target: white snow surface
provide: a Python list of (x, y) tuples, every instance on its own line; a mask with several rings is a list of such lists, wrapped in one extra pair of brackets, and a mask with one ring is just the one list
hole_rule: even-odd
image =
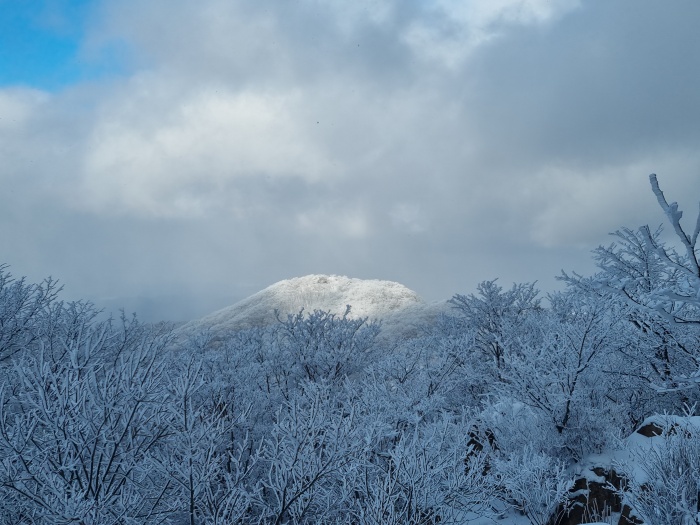
[(287, 314), (297, 314), (302, 308), (309, 313), (318, 310), (328, 311), (341, 316), (345, 313), (347, 304), (351, 306), (350, 318), (362, 317), (382, 321), (382, 334), (384, 338), (412, 336), (441, 313), (450, 311), (447, 301), (427, 303), (415, 292), (397, 282), (381, 280), (367, 280), (343, 276), (314, 274), (280, 281), (239, 302), (184, 325), (180, 330), (185, 333), (209, 328), (214, 334), (258, 326), (263, 326), (276, 322), (275, 310), (283, 320)]
[(664, 415), (658, 414), (646, 418), (636, 431), (620, 442), (618, 447), (607, 450), (600, 454), (591, 454), (582, 460), (577, 469), (577, 476), (582, 476), (592, 481), (603, 481), (592, 473), (592, 469), (596, 467), (602, 467), (608, 470), (619, 470), (619, 465), (627, 465), (632, 467), (631, 472), (636, 479), (642, 483), (646, 481), (646, 473), (638, 466), (639, 459), (645, 456), (652, 447), (661, 448), (665, 447), (667, 438), (663, 435), (647, 437), (639, 433), (638, 430), (648, 425), (653, 424), (663, 429), (675, 426), (680, 429), (690, 432), (694, 435), (700, 435), (700, 416), (690, 416)]

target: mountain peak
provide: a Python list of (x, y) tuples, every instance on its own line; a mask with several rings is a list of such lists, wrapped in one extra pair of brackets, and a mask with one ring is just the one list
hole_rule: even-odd
[(348, 304), (352, 306), (351, 316), (356, 317), (380, 317), (388, 312), (410, 305), (424, 302), (415, 292), (397, 282), (372, 279), (368, 280), (335, 275), (314, 274), (280, 281), (254, 295), (250, 299), (258, 297), (274, 299), (281, 314), (296, 313), (302, 308), (309, 311), (322, 310), (342, 315)]
[(392, 324), (391, 319), (407, 314), (412, 318), (435, 315), (438, 310), (442, 310), (442, 305), (429, 305), (415, 292), (397, 282), (372, 279), (361, 279), (335, 275), (314, 274), (280, 281), (231, 306), (222, 309), (186, 325), (185, 329), (207, 328), (217, 332), (239, 329), (270, 324), (276, 321), (275, 311), (283, 318), (288, 314), (298, 313), (302, 308), (307, 312), (321, 310), (340, 315), (344, 314), (347, 306), (351, 305), (350, 318), (365, 317), (385, 320)]

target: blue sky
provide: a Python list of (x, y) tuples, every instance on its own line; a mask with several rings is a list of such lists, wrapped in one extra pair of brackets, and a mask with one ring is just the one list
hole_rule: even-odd
[(106, 76), (117, 75), (123, 72), (123, 66), (117, 54), (103, 49), (98, 53), (87, 53), (84, 46), (91, 19), (97, 16), (97, 3), (89, 0), (0, 0), (0, 86), (26, 86), (49, 91), (55, 91), (82, 82), (97, 80)]
[(472, 291), (480, 281), (496, 278), (504, 285), (537, 280), (545, 291), (556, 288), (559, 270), (594, 271), (589, 253), (615, 229), (664, 222), (648, 184), (648, 174), (657, 171), (662, 188), (692, 217), (700, 197), (700, 37), (694, 22), (700, 18), (698, 1), (604, 0), (356, 0), (348, 3), (325, 0), (101, 0), (92, 2), (0, 0), (0, 246), (13, 274), (39, 280), (50, 275), (62, 281), (68, 298), (87, 298), (108, 309), (123, 307), (148, 319), (186, 320), (228, 305), (282, 279), (316, 273), (399, 281), (430, 301)]

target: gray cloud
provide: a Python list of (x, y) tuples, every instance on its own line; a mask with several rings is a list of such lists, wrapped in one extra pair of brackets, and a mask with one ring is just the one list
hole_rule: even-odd
[(82, 53), (96, 57), (115, 44), (128, 51), (125, 75), (52, 93), (15, 87), (0, 89), (0, 183), (0, 231), (13, 272), (39, 278), (50, 273), (62, 279), (68, 293), (107, 305), (129, 304), (148, 317), (188, 318), (228, 304), (280, 279), (315, 272), (397, 280), (432, 300), (473, 289), (478, 281), (501, 276), (501, 282), (537, 280), (550, 289), (560, 268), (591, 271), (588, 252), (619, 226), (662, 222), (645, 176), (655, 170), (668, 196), (693, 213), (700, 197), (698, 138), (700, 72), (694, 64), (700, 47), (690, 12), (699, 9), (693, 1), (662, 6), (652, 2), (560, 2), (533, 0), (408, 2), (364, 0), (345, 5), (309, 0), (294, 3), (208, 0), (200, 2), (105, 1), (96, 13)]

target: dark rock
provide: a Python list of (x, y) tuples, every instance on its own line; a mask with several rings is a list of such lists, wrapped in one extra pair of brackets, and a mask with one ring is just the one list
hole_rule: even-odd
[(636, 433), (649, 438), (660, 436), (682, 435), (688, 438), (692, 437), (692, 433), (675, 423), (663, 427), (653, 421), (644, 425), (637, 430)]
[(481, 452), (486, 444), (491, 450), (498, 450), (494, 433), (488, 428), (482, 431), (475, 427), (473, 427), (469, 432), (470, 441), (467, 444), (467, 448), (475, 452)]
[(593, 519), (612, 513), (622, 513), (618, 525), (640, 525), (642, 522), (631, 516), (631, 509), (626, 505), (622, 504), (621, 492), (627, 487), (626, 479), (612, 469), (606, 469), (598, 466), (590, 471), (603, 481), (590, 480), (584, 477), (577, 479), (570, 491), (571, 496), (568, 502), (560, 507), (549, 525), (577, 525), (589, 522)]
[(632, 510), (629, 505), (625, 504), (622, 509), (621, 517), (617, 525), (642, 525), (644, 522), (632, 514)]
[[(470, 439), (467, 444), (467, 450), (465, 460), (465, 473), (470, 475), (471, 469), (470, 461), (483, 451), (486, 446), (490, 450), (498, 450), (495, 434), (490, 429), (480, 430), (474, 426), (469, 432)], [(481, 475), (486, 476), (490, 470), (491, 466), (487, 456), (483, 464)]]
[(641, 435), (650, 438), (660, 436), (664, 433), (664, 428), (653, 422), (648, 423), (639, 428), (636, 432)]

